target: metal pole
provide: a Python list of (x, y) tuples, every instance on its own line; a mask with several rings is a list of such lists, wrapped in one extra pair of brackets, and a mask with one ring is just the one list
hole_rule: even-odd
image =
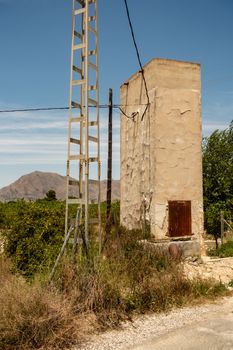
[(90, 3), (86, 0), (85, 23), (85, 54), (86, 58), (85, 65), (85, 111), (86, 115), (85, 117), (86, 121), (85, 126), (85, 241), (87, 249), (88, 249), (89, 232), (89, 89), (89, 34), (88, 28), (89, 24), (89, 9), (88, 4)]
[(113, 102), (113, 94), (112, 89), (109, 89), (109, 111), (108, 132), (108, 164), (107, 185), (107, 189), (106, 210), (106, 238), (110, 235), (111, 229), (111, 205), (112, 185), (112, 122)]
[(70, 76), (70, 80), (69, 101), (69, 116), (68, 137), (68, 148), (67, 155), (66, 176), (66, 199), (65, 220), (65, 237), (66, 237), (68, 230), (68, 208), (69, 188), (70, 167), (70, 160), (69, 162), (70, 156), (70, 146), (71, 126), (71, 122), (70, 122), (72, 115), (72, 85), (73, 73), (72, 69), (74, 60), (73, 54), (74, 38), (75, 18), (74, 20), (75, 2), (75, 0), (73, 0), (72, 9), (72, 40), (71, 47)]
[(98, 1), (96, 1), (95, 6), (96, 19), (95, 23), (96, 37), (95, 43), (96, 49), (96, 68), (97, 66), (96, 73), (96, 82), (97, 92), (96, 96), (97, 98), (97, 133), (98, 143), (97, 147), (98, 167), (98, 216), (98, 220), (99, 224), (98, 227), (99, 247), (99, 253), (101, 253), (102, 247), (102, 238), (101, 217), (101, 171), (100, 150), (100, 120), (99, 99), (99, 68), (98, 70), (99, 62), (99, 56), (98, 43), (99, 39), (98, 34)]
[(65, 251), (66, 246), (69, 240), (71, 234), (74, 229), (74, 228), (75, 227), (71, 226), (66, 236), (61, 249), (59, 253), (59, 255), (58, 255), (53, 268), (49, 277), (48, 281), (51, 282), (51, 280), (52, 280), (54, 276), (59, 263)]

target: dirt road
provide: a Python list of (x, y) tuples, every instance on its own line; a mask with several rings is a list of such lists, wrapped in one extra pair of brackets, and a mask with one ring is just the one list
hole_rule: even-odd
[(126, 348), (126, 349), (139, 350), (175, 350), (173, 349), (182, 350), (198, 350), (202, 349), (209, 350), (233, 350), (233, 298), (232, 298), (224, 303), (221, 308), (213, 312), (205, 314), (203, 321), (194, 322), (193, 324), (174, 330), (163, 335), (146, 341), (140, 345)]
[(79, 350), (169, 350), (233, 350), (233, 296), (222, 299), (218, 299), (215, 303), (211, 303), (203, 305), (176, 309), (166, 314), (154, 314), (137, 317), (133, 322), (127, 322), (122, 325), (121, 329), (109, 331), (105, 333), (97, 335), (93, 335)]

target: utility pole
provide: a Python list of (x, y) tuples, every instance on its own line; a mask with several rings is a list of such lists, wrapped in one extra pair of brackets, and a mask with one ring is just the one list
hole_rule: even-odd
[(109, 89), (109, 110), (108, 131), (108, 162), (107, 183), (107, 189), (106, 210), (106, 238), (108, 238), (110, 234), (111, 230), (111, 206), (112, 186), (112, 122), (113, 102), (113, 94), (112, 89)]

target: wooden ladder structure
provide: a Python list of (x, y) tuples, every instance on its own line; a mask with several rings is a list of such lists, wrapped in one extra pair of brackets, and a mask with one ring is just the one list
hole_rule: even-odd
[[(76, 207), (75, 211), (80, 213), (81, 221), (84, 217), (85, 228), (85, 232), (84, 236), (86, 247), (88, 247), (89, 237), (89, 228), (90, 224), (99, 224), (99, 242), (101, 245), (100, 188), (100, 178), (101, 174), (100, 151), (99, 102), (98, 50), (98, 7), (97, 0), (73, 0), (72, 29), (71, 65), (70, 74), (70, 89), (69, 112), (68, 139), (68, 148), (67, 167), (66, 174), (67, 178), (66, 201), (65, 226), (65, 237), (70, 232), (70, 228), (75, 225), (74, 211), (72, 207)], [(89, 219), (89, 206), (90, 200), (89, 196), (90, 174), (94, 172), (98, 187), (98, 217), (95, 219)]]

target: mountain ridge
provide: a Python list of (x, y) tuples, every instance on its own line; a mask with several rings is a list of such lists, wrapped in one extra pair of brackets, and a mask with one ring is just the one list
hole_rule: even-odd
[[(35, 200), (39, 199), (44, 198), (49, 190), (54, 190), (56, 193), (57, 199), (64, 200), (66, 196), (66, 177), (54, 172), (49, 172), (36, 171), (24, 175), (11, 184), (0, 189), (0, 201), (5, 202), (20, 199), (31, 200)], [(89, 188), (91, 201), (97, 201), (98, 186), (97, 181), (91, 179)], [(112, 180), (112, 199), (120, 199), (120, 180)], [(101, 201), (106, 200), (106, 196), (107, 180), (101, 180)], [(71, 186), (70, 196), (77, 196), (77, 186)]]

